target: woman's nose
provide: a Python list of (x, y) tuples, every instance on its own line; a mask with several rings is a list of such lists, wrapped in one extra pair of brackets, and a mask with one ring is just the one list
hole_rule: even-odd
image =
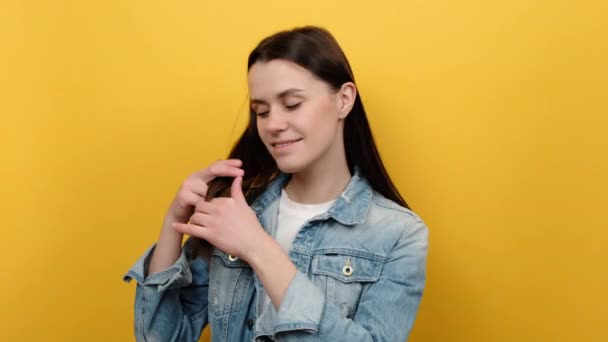
[(268, 130), (273, 131), (280, 131), (285, 130), (288, 126), (287, 120), (286, 119), (284, 115), (279, 111), (274, 110), (276, 111), (271, 111), (266, 119), (266, 126)]

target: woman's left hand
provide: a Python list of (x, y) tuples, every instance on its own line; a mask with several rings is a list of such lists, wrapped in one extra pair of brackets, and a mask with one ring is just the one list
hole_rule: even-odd
[(174, 223), (173, 227), (176, 231), (206, 240), (217, 248), (226, 253), (248, 261), (254, 250), (268, 235), (260, 224), (254, 211), (248, 205), (242, 191), (242, 176), (236, 177), (231, 185), (231, 198), (215, 198), (208, 202), (203, 199), (198, 202), (188, 224)]

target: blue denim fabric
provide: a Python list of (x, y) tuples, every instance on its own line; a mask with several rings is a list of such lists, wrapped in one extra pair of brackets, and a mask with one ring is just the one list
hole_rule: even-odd
[[(134, 328), (137, 341), (197, 341), (205, 325), (210, 324), (213, 342), (266, 341), (388, 341), (402, 342), (406, 340), (414, 322), (425, 283), (425, 274), (428, 239), (428, 230), (422, 219), (413, 212), (394, 203), (373, 190), (357, 168), (349, 184), (327, 212), (309, 220), (297, 234), (288, 255), (298, 270), (290, 284), (278, 310), (271, 305), (258, 316), (256, 303), (264, 288), (250, 265), (240, 259), (231, 258), (220, 250), (214, 248), (209, 265), (201, 256), (189, 261), (187, 254), (190, 239), (184, 244), (182, 254), (171, 268), (143, 278), (155, 246), (150, 246), (124, 277), (125, 282), (136, 279), (135, 312)], [(251, 206), (265, 230), (274, 238), (280, 193), (289, 176), (282, 173)], [(349, 261), (352, 270), (343, 269)]]

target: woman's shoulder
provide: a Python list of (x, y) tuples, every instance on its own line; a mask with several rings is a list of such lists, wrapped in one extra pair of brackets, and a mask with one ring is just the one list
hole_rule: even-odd
[(392, 241), (401, 241), (408, 244), (413, 239), (417, 241), (426, 241), (428, 238), (428, 229), (426, 224), (420, 216), (411, 209), (405, 207), (385, 197), (374, 189), (365, 225), (367, 230), (377, 235)]
[(376, 211), (378, 216), (385, 216), (389, 217), (393, 219), (398, 218), (415, 223), (424, 223), (421, 217), (416, 213), (412, 210), (401, 205), (392, 200), (385, 197), (380, 193), (374, 190), (372, 198), (372, 205), (370, 209)]
[[(360, 251), (373, 254), (375, 259), (388, 260), (405, 253), (412, 253), (423, 256), (425, 247), (428, 243), (428, 229), (421, 217), (415, 212), (385, 197), (373, 189), (364, 221), (359, 223), (347, 230), (339, 230), (339, 232), (345, 231), (349, 235), (349, 239), (341, 239), (342, 247), (347, 249)], [(331, 237), (335, 237), (337, 233), (332, 233)], [(421, 252), (413, 252), (412, 248)], [(336, 244), (334, 239), (331, 244)]]

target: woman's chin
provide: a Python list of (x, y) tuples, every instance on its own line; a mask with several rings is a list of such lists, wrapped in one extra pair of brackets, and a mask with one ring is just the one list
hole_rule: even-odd
[(299, 163), (295, 163), (291, 162), (277, 160), (276, 163), (278, 168), (281, 172), (291, 174), (296, 173), (300, 171), (305, 167)]

